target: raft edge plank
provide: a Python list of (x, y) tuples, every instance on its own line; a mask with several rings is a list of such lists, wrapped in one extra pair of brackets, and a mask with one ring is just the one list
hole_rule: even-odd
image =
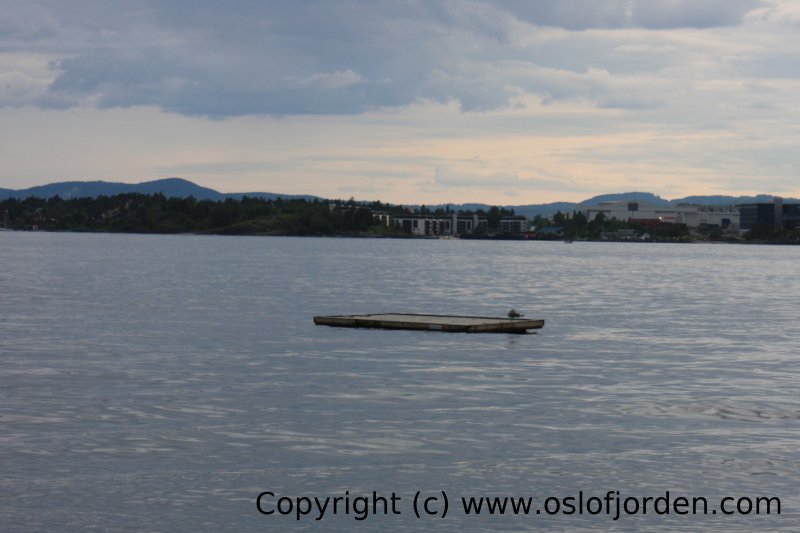
[(316, 325), (324, 325), (336, 327), (417, 330), (480, 333), (515, 333), (524, 332), (530, 329), (541, 329), (544, 325), (544, 319), (532, 319), (453, 315), (444, 315), (401, 313), (380, 313), (378, 314), (343, 315), (314, 316), (313, 320)]

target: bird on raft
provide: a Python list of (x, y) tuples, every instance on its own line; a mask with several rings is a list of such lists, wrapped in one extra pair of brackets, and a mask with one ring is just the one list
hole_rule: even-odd
[(524, 316), (525, 315), (521, 314), (514, 309), (512, 308), (507, 314), (508, 317), (512, 319), (520, 318)]

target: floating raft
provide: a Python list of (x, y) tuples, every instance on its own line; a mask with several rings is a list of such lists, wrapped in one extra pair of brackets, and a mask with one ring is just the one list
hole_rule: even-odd
[(370, 314), (364, 315), (318, 316), (313, 318), (315, 325), (323, 325), (340, 327), (419, 330), (476, 333), (524, 333), (530, 329), (541, 329), (544, 325), (544, 320), (536, 319), (482, 317), (416, 314)]

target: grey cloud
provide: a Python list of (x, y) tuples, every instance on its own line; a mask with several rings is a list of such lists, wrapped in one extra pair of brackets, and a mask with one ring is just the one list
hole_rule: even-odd
[(117, 54), (108, 52), (64, 60), (57, 65), (61, 73), (50, 86), (50, 94), (78, 100), (87, 95), (97, 95), (96, 104), (100, 107), (126, 107), (140, 105), (154, 105), (173, 112), (189, 115), (204, 115), (216, 118), (239, 115), (264, 114), (325, 113), (335, 109), (342, 113), (358, 113), (367, 105), (364, 93), (353, 88), (363, 82), (362, 78), (352, 70), (314, 73), (306, 76), (271, 76), (259, 71), (240, 72), (225, 66), (209, 71), (180, 57), (163, 56), (158, 49), (143, 49), (132, 53)]
[(74, 22), (73, 34), (85, 36), (82, 48), (53, 64), (58, 73), (46, 98), (72, 99), (75, 104), (88, 99), (100, 106), (154, 105), (175, 112), (216, 117), (251, 114), (359, 113), (374, 107), (405, 105), (418, 99), (418, 84), (437, 61), (435, 51), (427, 51), (436, 24), (427, 20), (413, 28), (409, 21), (389, 19), (386, 10), (365, 8), (358, 12), (358, 3), (295, 2), (276, 5), (259, 2), (240, 3), (236, 9), (223, 9), (217, 2), (165, 2), (139, 12), (139, 23), (129, 27), (114, 17), (97, 20), (98, 28), (87, 28), (83, 22), (76, 22), (57, 8), (51, 9), (66, 22)]
[[(548, 26), (570, 29), (696, 27), (735, 24), (748, 10), (761, 4), (754, 0), (623, 0), (593, 1), (508, 0), (449, 2), (366, 0), (269, 2), (240, 0), (228, 6), (212, 0), (130, 0), (59, 2), (52, 0), (8, 5), (9, 16), (0, 23), (0, 51), (32, 51), (53, 55), (53, 80), (46, 92), (23, 98), (0, 89), (0, 105), (65, 106), (87, 104), (102, 107), (156, 106), (169, 112), (218, 118), (255, 114), (357, 114), (374, 108), (402, 106), (419, 100), (458, 101), (465, 110), (489, 110), (505, 106), (521, 91), (534, 92), (545, 99), (580, 98), (603, 107), (645, 108), (658, 103), (651, 97), (627, 100), (605, 94), (620, 87), (587, 75), (592, 67), (615, 73), (635, 69), (654, 71), (672, 60), (667, 53), (634, 61), (612, 50), (618, 43), (578, 32), (536, 45), (521, 45), (512, 39), (521, 24), (533, 34)], [(558, 75), (552, 80), (545, 77), (565, 70), (575, 73), (571, 77)]]
[(3, 14), (0, 18), (0, 47), (5, 51), (23, 49), (29, 52), (29, 44), (53, 39), (60, 35), (60, 30), (57, 18), (48, 10), (43, 7), (31, 3), (19, 2), (12, 5), (4, 5), (6, 2), (0, 2), (0, 8)]
[(498, 4), (522, 19), (534, 24), (552, 26), (576, 30), (582, 30), (596, 28), (616, 28), (633, 27), (657, 29), (688, 27), (701, 28), (735, 25), (739, 23), (747, 12), (764, 4), (759, 0), (583, 0), (562, 1), (540, 0), (498, 0)]
[(684, 27), (701, 28), (728, 26), (739, 24), (746, 13), (761, 6), (763, 2), (756, 0), (649, 0), (635, 2), (632, 12), (632, 18), (635, 24), (642, 27), (656, 29), (664, 29)]
[(616, 28), (628, 26), (630, 17), (630, 0), (574, 0), (570, 2), (543, 0), (498, 0), (498, 4), (521, 19), (532, 24), (558, 27), (575, 30), (582, 30), (592, 28)]

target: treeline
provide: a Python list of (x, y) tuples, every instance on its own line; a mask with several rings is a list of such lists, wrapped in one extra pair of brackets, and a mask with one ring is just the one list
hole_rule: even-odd
[[(346, 200), (266, 199), (251, 197), (218, 201), (171, 197), (160, 194), (125, 193), (120, 195), (64, 199), (57, 196), (46, 199), (33, 197), (0, 201), (0, 225), (12, 229), (27, 230), (106, 232), (149, 233), (202, 233), (236, 235), (354, 235), (407, 236), (400, 228), (388, 225), (376, 214), (395, 215), (410, 213), (439, 216), (453, 214), (449, 207), (432, 210), (424, 206), (414, 210), (377, 201), (368, 203)], [(485, 211), (457, 211), (459, 215), (478, 215), (487, 218), (490, 228), (495, 228), (500, 219), (515, 214), (511, 209), (492, 207)]]
[(560, 212), (554, 215), (552, 223), (563, 228), (565, 237), (572, 239), (600, 240), (627, 230), (632, 230), (639, 235), (647, 234), (653, 239), (664, 241), (678, 241), (690, 239), (689, 228), (686, 224), (663, 223), (643, 220), (639, 221), (633, 220), (619, 220), (615, 218), (608, 218), (602, 213), (598, 213), (591, 221), (583, 213), (577, 211), (569, 217)]
[[(385, 215), (394, 216), (411, 212), (421, 215), (445, 216), (453, 214), (486, 217), (489, 234), (495, 232), (500, 218), (515, 215), (512, 209), (493, 207), (486, 210), (453, 212), (449, 207), (431, 209), (423, 206), (413, 210), (400, 206), (378, 202), (365, 203), (348, 200), (265, 199), (253, 197), (217, 201), (170, 197), (160, 194), (125, 193), (120, 195), (64, 199), (57, 196), (46, 199), (34, 197), (0, 200), (0, 226), (20, 230), (150, 233), (200, 233), (238, 235), (335, 235), (408, 236), (400, 227), (387, 225)], [(734, 240), (717, 228), (701, 229), (690, 235), (687, 225), (644, 221), (608, 219), (601, 214), (591, 220), (579, 212), (564, 214), (559, 212), (550, 218), (535, 216), (530, 225), (537, 239), (615, 240), (648, 235), (651, 240), (665, 241), (714, 240)], [(744, 240), (753, 242), (800, 244), (800, 230), (795, 228), (778, 231), (760, 228), (745, 235)]]
[(787, 228), (777, 229), (761, 226), (754, 228), (744, 235), (744, 239), (748, 242), (770, 244), (800, 244), (800, 229), (793, 223)]
[[(688, 226), (681, 223), (666, 223), (644, 220), (631, 220), (627, 221), (614, 218), (607, 218), (603, 213), (599, 213), (590, 221), (580, 210), (568, 215), (558, 212), (550, 219), (537, 215), (531, 222), (531, 227), (540, 228), (552, 225), (561, 231), (551, 235), (553, 239), (560, 238), (596, 241), (597, 240), (619, 240), (624, 232), (629, 232), (639, 238), (647, 233), (650, 240), (667, 241), (688, 241), (692, 239)], [(546, 239), (547, 235), (539, 236)]]
[(46, 199), (32, 197), (22, 200), (12, 198), (0, 202), (0, 220), (11, 229), (63, 230), (97, 232), (178, 233), (193, 233), (287, 235), (320, 235), (374, 233), (392, 233), (393, 229), (379, 224), (373, 215), (374, 211), (395, 212), (398, 208), (377, 202), (366, 204), (349, 201), (244, 198), (240, 200), (228, 199), (224, 201), (198, 200), (192, 198), (169, 198), (161, 194), (126, 193), (118, 195), (68, 199), (57, 197)]

